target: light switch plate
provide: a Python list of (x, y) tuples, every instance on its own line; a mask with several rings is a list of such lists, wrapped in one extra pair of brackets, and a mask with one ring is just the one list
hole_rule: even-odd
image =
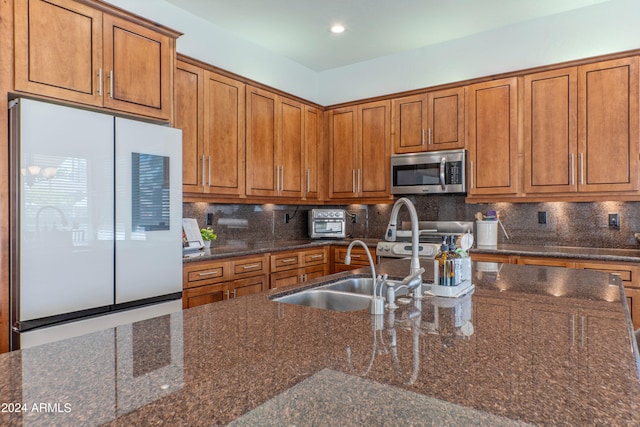
[(608, 216), (608, 222), (609, 228), (619, 229), (620, 227), (620, 220), (619, 213), (609, 213)]

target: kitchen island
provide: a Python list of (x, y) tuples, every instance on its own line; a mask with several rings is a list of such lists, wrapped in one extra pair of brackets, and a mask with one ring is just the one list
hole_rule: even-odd
[[(379, 319), (366, 311), (338, 312), (274, 302), (268, 298), (283, 289), (189, 309), (179, 313), (0, 356), (2, 409), (0, 425), (145, 425), (371, 425), (638, 425), (640, 421), (640, 394), (637, 349), (619, 277), (599, 272), (549, 267), (483, 264), (483, 271), (473, 268), (474, 293), (457, 300), (429, 297), (417, 302), (402, 299), (398, 310)], [(401, 278), (408, 272), (408, 260), (399, 260), (378, 265), (378, 272)], [(306, 288), (352, 274), (371, 275), (366, 268), (308, 282)], [(430, 280), (433, 273), (428, 264), (423, 278)]]

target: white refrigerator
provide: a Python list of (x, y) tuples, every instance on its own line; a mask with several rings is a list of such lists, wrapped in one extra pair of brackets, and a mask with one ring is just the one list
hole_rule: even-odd
[(11, 203), (11, 305), (12, 349), (29, 346), (61, 337), (67, 337), (181, 309), (182, 269), (182, 198), (181, 187), (182, 165), (181, 131), (165, 126), (116, 117), (106, 114), (26, 99), (16, 99), (10, 105), (11, 163), (12, 198)]

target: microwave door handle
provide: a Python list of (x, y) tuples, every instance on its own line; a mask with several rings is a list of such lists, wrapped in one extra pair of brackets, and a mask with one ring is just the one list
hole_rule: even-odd
[(440, 184), (443, 191), (446, 189), (445, 176), (445, 171), (446, 161), (445, 157), (442, 157), (440, 163)]

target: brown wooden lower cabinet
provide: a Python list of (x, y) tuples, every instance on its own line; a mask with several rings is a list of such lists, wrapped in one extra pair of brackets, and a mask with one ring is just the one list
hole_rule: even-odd
[(184, 289), (182, 299), (183, 303), (183, 309), (190, 308), (197, 306), (221, 301), (225, 299), (225, 284), (216, 284), (214, 285), (207, 285), (194, 288)]
[(629, 309), (634, 329), (640, 329), (640, 266), (632, 263), (599, 261), (587, 261), (568, 258), (521, 256), (517, 256), (501, 254), (471, 253), (472, 260), (479, 262), (496, 262), (527, 265), (551, 266), (560, 267), (582, 269), (587, 269), (619, 275), (622, 280)]
[(370, 265), (367, 254), (364, 248), (360, 247), (353, 247), (351, 253), (351, 262), (349, 265), (345, 264), (345, 260), (348, 249), (348, 247), (337, 246), (333, 248), (333, 256), (332, 273), (348, 271), (364, 267), (369, 267)]
[(190, 308), (201, 305), (260, 292), (269, 288), (269, 272), (268, 254), (262, 254), (231, 258), (220, 260), (203, 261), (184, 264), (183, 269), (183, 309)]

